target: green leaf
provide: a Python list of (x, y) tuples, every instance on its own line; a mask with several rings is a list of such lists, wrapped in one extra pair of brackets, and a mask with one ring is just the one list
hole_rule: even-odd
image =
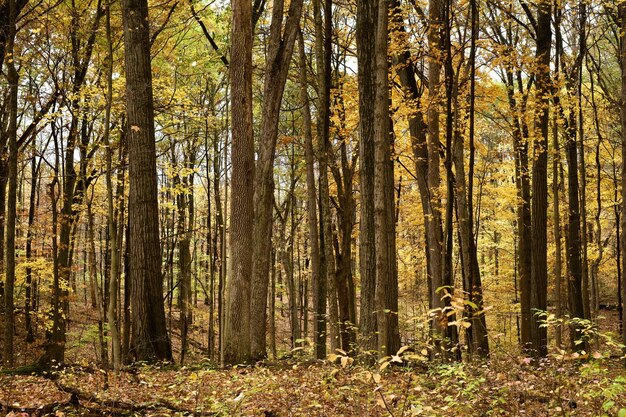
[(611, 400), (607, 400), (609, 401), (604, 402), (602, 408), (603, 406), (603, 410), (606, 411), (610, 410), (615, 404), (615, 402)]
[(617, 417), (626, 417), (626, 409), (623, 408), (618, 411)]

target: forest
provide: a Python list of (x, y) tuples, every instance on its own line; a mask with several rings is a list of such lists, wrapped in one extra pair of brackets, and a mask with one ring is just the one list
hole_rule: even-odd
[(443, 416), (626, 416), (626, 4), (624, 0), (85, 0), (0, 0), (0, 414), (10, 416)]

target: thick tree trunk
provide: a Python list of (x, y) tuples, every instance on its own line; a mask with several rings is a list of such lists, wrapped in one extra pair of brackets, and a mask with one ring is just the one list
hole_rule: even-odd
[(398, 289), (395, 246), (395, 215), (393, 179), (393, 160), (391, 156), (391, 128), (389, 112), (389, 89), (387, 56), (388, 44), (388, 0), (378, 0), (378, 17), (376, 31), (375, 64), (375, 87), (376, 95), (374, 136), (375, 140), (374, 191), (376, 263), (376, 287), (375, 292), (378, 333), (378, 350), (379, 358), (395, 354), (400, 347), (400, 341), (398, 323)]
[(252, 259), (254, 243), (252, 235), (254, 215), (253, 195), (254, 195), (254, 146), (252, 118), (252, 5), (248, 0), (231, 0), (232, 14), (232, 35), (231, 64), (229, 68), (232, 88), (231, 98), (232, 110), (232, 136), (231, 159), (232, 170), (231, 219), (231, 274), (227, 284), (222, 359), (225, 364), (236, 364), (250, 361), (250, 314)]
[(359, 131), (360, 137), (359, 152), (360, 174), (360, 204), (359, 267), (361, 283), (360, 314), (359, 325), (362, 349), (366, 351), (373, 351), (377, 349), (377, 333), (375, 297), (376, 279), (375, 225), (374, 214), (374, 135), (375, 125), (373, 117), (376, 97), (375, 72), (375, 36), (371, 35), (376, 32), (376, 27), (378, 20), (378, 1), (357, 0), (357, 35), (356, 39), (357, 45), (359, 101)]
[(129, 182), (130, 263), (132, 334), (131, 345), (136, 360), (147, 361), (172, 360), (171, 344), (167, 333), (163, 298), (163, 279), (161, 271), (161, 256), (159, 236), (158, 199), (153, 103), (148, 11), (147, 0), (123, 0), (123, 9), (128, 127)]
[[(533, 164), (532, 189), (532, 257), (530, 303), (531, 311), (534, 309), (545, 312), (547, 308), (547, 168), (549, 107), (551, 87), (550, 82), (550, 77), (551, 21), (551, 2), (547, 0), (539, 0), (537, 7), (537, 40), (536, 55), (538, 68), (536, 75), (536, 83), (537, 106), (535, 123), (536, 137), (535, 156)], [(533, 313), (530, 321), (531, 353), (536, 356), (545, 356), (547, 352), (547, 329), (541, 325), (543, 318)]]

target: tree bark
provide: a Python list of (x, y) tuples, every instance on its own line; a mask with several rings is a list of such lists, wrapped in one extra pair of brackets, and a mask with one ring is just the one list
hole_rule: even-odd
[(16, 241), (17, 193), (18, 158), (17, 134), (18, 85), (19, 77), (15, 61), (16, 57), (14, 44), (16, 35), (17, 9), (15, 0), (9, 0), (8, 34), (6, 42), (6, 53), (8, 57), (6, 61), (7, 69), (7, 81), (9, 86), (8, 109), (8, 121), (6, 131), (9, 152), (8, 159), (8, 195), (7, 195), (5, 248), (4, 252), (5, 258), (5, 270), (6, 278), (4, 292), (4, 325), (3, 356), (4, 364), (8, 367), (14, 366), (14, 353), (13, 336), (15, 332), (15, 318), (14, 289), (16, 274), (16, 254), (15, 249)]
[(250, 232), (253, 228), (254, 212), (253, 198), (254, 192), (254, 146), (252, 118), (252, 4), (246, 0), (231, 0), (232, 14), (232, 48), (229, 70), (232, 89), (231, 95), (232, 127), (231, 163), (232, 167), (231, 220), (231, 275), (227, 283), (223, 343), (223, 355), (222, 359), (225, 364), (233, 364), (249, 362), (251, 358), (250, 341), (250, 315), (252, 259), (254, 241)]
[(375, 82), (376, 100), (374, 116), (375, 120), (374, 132), (375, 144), (374, 187), (375, 236), (376, 256), (376, 283), (375, 292), (378, 333), (378, 350), (379, 358), (395, 354), (400, 347), (400, 341), (398, 323), (398, 287), (396, 266), (395, 239), (395, 214), (393, 179), (393, 160), (391, 156), (391, 127), (389, 111), (389, 89), (387, 56), (388, 44), (388, 0), (378, 0), (378, 17), (376, 31), (375, 64)]
[(361, 283), (361, 289), (359, 329), (361, 334), (360, 347), (366, 351), (375, 351), (378, 346), (376, 330), (377, 330), (375, 297), (376, 279), (375, 223), (374, 212), (374, 175), (375, 145), (374, 137), (375, 125), (373, 117), (376, 97), (375, 72), (375, 59), (376, 37), (371, 35), (376, 32), (376, 28), (378, 21), (378, 1), (358, 0), (357, 5), (356, 39), (357, 45), (359, 101), (359, 125), (360, 203), (359, 268)]
[[(537, 84), (536, 88), (537, 106), (535, 117), (536, 142), (532, 176), (532, 201), (531, 205), (532, 215), (532, 255), (530, 304), (531, 310), (537, 310), (545, 312), (547, 308), (547, 166), (549, 109), (551, 88), (550, 83), (550, 54), (552, 33), (551, 28), (551, 2), (547, 0), (539, 0), (537, 7), (537, 23), (536, 58), (538, 67), (536, 75)], [(539, 315), (532, 313), (530, 321), (530, 329), (531, 353), (535, 356), (545, 356), (547, 352), (547, 329), (541, 325), (542, 319)]]
[(172, 355), (169, 337), (167, 333), (163, 297), (163, 279), (161, 271), (161, 254), (159, 237), (158, 198), (154, 121), (148, 11), (147, 0), (123, 0), (123, 12), (126, 79), (126, 95), (128, 122), (129, 196), (130, 252), (131, 308), (132, 331), (131, 344), (135, 359), (142, 361), (172, 361)]
[(294, 45), (298, 32), (303, 0), (295, 0), (290, 3), (287, 18), (283, 26), (284, 0), (278, 0), (273, 3), (272, 17), (269, 36), (264, 88), (259, 156), (255, 174), (255, 219), (253, 232), (254, 246), (251, 288), (250, 324), (251, 356), (254, 361), (267, 357), (266, 342), (267, 300), (270, 268), (274, 189), (274, 165), (280, 108)]
[[(321, 301), (320, 296), (323, 292), (325, 276), (321, 274), (320, 263), (320, 252), (318, 226), (316, 182), (315, 175), (315, 159), (312, 134), (310, 106), (309, 101), (306, 58), (302, 33), (299, 30), (299, 59), (300, 97), (303, 107), (303, 124), (305, 144), (304, 144), (306, 168), (307, 214), (309, 236), (311, 264), (311, 272), (313, 291), (313, 304), (315, 308), (314, 333), (315, 355), (318, 359), (324, 359), (325, 351), (319, 342), (325, 333), (325, 321), (323, 316), (317, 316), (318, 305)], [(309, 297), (305, 292), (305, 297)]]
[[(620, 3), (618, 7), (620, 26), (620, 56), (621, 78), (620, 112), (621, 122), (621, 134), (622, 144), (621, 142), (622, 155), (626, 155), (626, 3)], [(621, 247), (623, 253), (626, 246), (626, 233), (624, 233), (626, 227), (626, 158), (623, 158), (622, 167), (621, 189), (622, 205), (621, 228), (622, 232), (621, 237)], [(622, 254), (622, 262), (621, 269), (622, 273), (621, 288), (621, 301), (624, 303), (626, 299), (626, 272), (626, 257)], [(622, 334), (622, 342), (626, 345), (626, 307), (622, 304), (621, 308)]]

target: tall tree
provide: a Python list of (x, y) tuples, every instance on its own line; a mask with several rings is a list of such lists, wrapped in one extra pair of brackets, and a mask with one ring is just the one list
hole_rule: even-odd
[(535, 312), (539, 311), (545, 312), (547, 308), (547, 201), (547, 165), (548, 143), (549, 111), (551, 86), (550, 79), (550, 54), (552, 37), (551, 20), (551, 0), (541, 0), (537, 3), (536, 34), (536, 92), (535, 137), (534, 157), (532, 173), (532, 202), (531, 206), (532, 214), (532, 260), (530, 290), (530, 307), (533, 312), (530, 322), (530, 345), (531, 353), (536, 356), (545, 356), (547, 352), (547, 329), (542, 324), (542, 317)]
[[(470, 0), (470, 17), (471, 27), (469, 59), (467, 63), (466, 73), (469, 79), (468, 120), (467, 132), (469, 145), (469, 167), (466, 181), (464, 150), (464, 138), (457, 127), (455, 136), (453, 156), (455, 169), (455, 198), (457, 210), (459, 235), (464, 281), (464, 289), (468, 294), (469, 302), (466, 309), (470, 319), (470, 326), (467, 333), (470, 352), (484, 357), (489, 354), (489, 347), (487, 335), (486, 319), (484, 314), (482, 282), (474, 233), (473, 190), (473, 182), (475, 158), (475, 89), (476, 67), (476, 52), (479, 27), (477, 0)], [(459, 110), (454, 114), (459, 117)], [(460, 124), (458, 119), (455, 124)]]
[(18, 109), (18, 85), (19, 77), (16, 64), (16, 51), (15, 44), (18, 9), (15, 0), (9, 0), (5, 50), (7, 71), (6, 77), (9, 88), (8, 101), (8, 120), (6, 131), (2, 132), (2, 136), (6, 136), (9, 151), (8, 160), (8, 190), (5, 247), (5, 265), (6, 281), (4, 291), (4, 314), (5, 312), (3, 355), (4, 363), (10, 367), (14, 364), (13, 336), (15, 331), (14, 302), (14, 289), (16, 273), (16, 256), (15, 249), (17, 201), (18, 153), (17, 137)]
[[(585, 291), (583, 285), (585, 273), (581, 256), (583, 248), (581, 232), (584, 236), (586, 227), (581, 221), (581, 205), (585, 202), (579, 198), (581, 191), (578, 170), (582, 165), (579, 160), (577, 137), (579, 132), (578, 123), (582, 124), (583, 120), (578, 118), (577, 101), (578, 89), (580, 88), (585, 51), (586, 6), (581, 2), (579, 9), (578, 52), (573, 63), (568, 63), (564, 55), (563, 40), (561, 30), (562, 10), (555, 8), (555, 55), (559, 55), (561, 66), (558, 70), (564, 73), (567, 96), (568, 110), (566, 115), (562, 102), (555, 98), (558, 110), (565, 128), (568, 196), (568, 221), (566, 246), (568, 277), (568, 287), (570, 311), (573, 317), (582, 318), (589, 318), (586, 309), (583, 295)], [(584, 348), (584, 344), (575, 343), (582, 335), (577, 327), (573, 325), (571, 341), (572, 346), (579, 350)], [(584, 155), (579, 156), (584, 159)]]
[(171, 346), (166, 327), (165, 312), (163, 300), (163, 279), (161, 271), (161, 254), (159, 236), (158, 201), (154, 116), (154, 105), (153, 101), (148, 8), (147, 0), (124, 0), (122, 3), (123, 11), (125, 55), (129, 178), (130, 267), (132, 327), (131, 347), (136, 359), (143, 361), (170, 361), (172, 357)]
[[(620, 104), (621, 138), (621, 143), (622, 155), (626, 155), (626, 3), (621, 2), (618, 7), (620, 28), (619, 34), (620, 48), (621, 87)], [(622, 206), (621, 227), (622, 231), (621, 238), (622, 253), (626, 247), (626, 233), (623, 232), (626, 228), (626, 158), (622, 158), (622, 171), (621, 186)], [(626, 298), (626, 268), (626, 256), (622, 256), (622, 266), (621, 299), (623, 303)], [(622, 307), (622, 314), (621, 318), (622, 326), (622, 341), (626, 345), (626, 308)]]
[(255, 183), (255, 218), (253, 236), (255, 243), (254, 247), (251, 289), (250, 325), (251, 355), (254, 360), (263, 359), (267, 355), (266, 344), (267, 298), (271, 255), (271, 244), (274, 190), (274, 165), (280, 110), (285, 84), (298, 31), (303, 1), (297, 0), (290, 2), (287, 19), (283, 25), (284, 0), (278, 0), (273, 3), (272, 16), (268, 41), (267, 59), (264, 86), (259, 157), (256, 168)]
[(379, 356), (387, 356), (395, 354), (400, 347), (400, 341), (398, 323), (398, 290), (395, 242), (395, 216), (392, 147), (392, 129), (389, 111), (388, 50), (388, 0), (379, 0), (375, 42), (375, 98), (374, 127), (375, 149), (374, 180), (374, 196), (376, 271), (375, 302), (377, 315), (378, 347)]
[(231, 0), (232, 13), (231, 52), (229, 71), (232, 88), (231, 93), (232, 133), (231, 157), (232, 163), (231, 222), (230, 246), (231, 250), (231, 276), (227, 283), (226, 305), (223, 342), (223, 363), (230, 364), (248, 362), (250, 358), (250, 299), (253, 245), (252, 235), (254, 212), (253, 202), (255, 169), (254, 164), (254, 145), (252, 119), (252, 4), (246, 0)]
[(111, 1), (107, 1), (106, 8), (105, 24), (107, 47), (106, 82), (106, 101), (103, 140), (106, 150), (106, 172), (107, 204), (107, 223), (110, 235), (110, 265), (109, 290), (107, 312), (107, 321), (111, 342), (112, 364), (115, 369), (119, 369), (122, 363), (121, 350), (121, 342), (117, 312), (119, 283), (121, 260), (118, 244), (118, 227), (114, 205), (112, 161), (114, 152), (110, 142), (110, 131), (113, 81), (112, 77), (113, 71), (113, 45), (111, 33)]
[[(306, 181), (307, 199), (307, 209), (312, 281), (314, 289), (313, 294), (314, 304), (317, 314), (317, 308), (319, 301), (319, 294), (326, 292), (324, 290), (320, 290), (319, 286), (325, 287), (325, 276), (321, 274), (320, 265), (320, 254), (317, 207), (317, 198), (314, 159), (315, 161), (313, 142), (312, 124), (309, 100), (308, 89), (307, 67), (303, 36), (301, 31), (299, 31), (299, 58), (300, 96), (303, 107), (303, 124), (305, 144)], [(325, 322), (320, 323), (321, 317), (316, 316), (314, 329), (315, 351), (315, 356), (319, 359), (323, 359), (325, 355), (325, 351), (317, 341), (325, 330)]]
[(371, 116), (374, 112), (376, 96), (375, 74), (375, 55), (376, 37), (371, 35), (376, 32), (376, 26), (378, 22), (378, 1), (358, 0), (357, 5), (356, 35), (358, 64), (359, 112), (360, 121), (359, 126), (360, 214), (359, 255), (359, 268), (361, 280), (361, 298), (360, 319), (361, 345), (364, 350), (374, 350), (378, 348), (376, 333), (377, 328), (375, 311), (376, 265), (374, 203), (374, 120)]
[(435, 313), (432, 324), (433, 336), (438, 347), (438, 353), (443, 353), (447, 345), (457, 345), (456, 336), (453, 331), (453, 327), (447, 325), (447, 317), (444, 310), (449, 304), (450, 297), (446, 297), (445, 293), (451, 289), (446, 287), (445, 272), (445, 258), (446, 250), (444, 244), (444, 233), (442, 221), (441, 178), (440, 154), (442, 150), (440, 139), (440, 108), (442, 58), (444, 54), (442, 36), (446, 6), (444, 0), (429, 0), (428, 35), (428, 47), (429, 51), (428, 68), (428, 86), (430, 103), (428, 107), (427, 122), (428, 186), (430, 211), (431, 219), (427, 225), (426, 236), (429, 253), (428, 257), (430, 265), (429, 298), (429, 306)]

